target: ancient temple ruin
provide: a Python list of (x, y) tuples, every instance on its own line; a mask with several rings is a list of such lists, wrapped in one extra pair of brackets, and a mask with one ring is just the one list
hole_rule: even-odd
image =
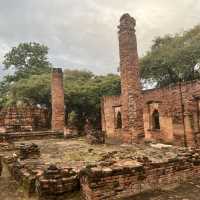
[[(200, 107), (200, 81), (196, 81), (155, 89), (143, 91), (141, 85), (140, 80), (135, 25), (135, 19), (126, 13), (120, 20), (119, 33), (121, 88), (121, 96), (108, 96), (103, 98), (101, 103), (102, 121), (102, 127), (103, 131), (98, 134), (92, 130), (92, 134), (88, 138), (92, 141), (98, 138), (104, 143), (104, 131), (106, 135), (106, 142), (118, 142), (112, 145), (90, 142), (84, 137), (76, 138), (64, 137), (65, 119), (63, 76), (62, 69), (58, 68), (52, 69), (52, 83), (51, 87), (52, 101), (52, 119), (48, 120), (49, 111), (40, 107), (34, 108), (27, 107), (21, 110), (7, 109), (0, 115), (0, 127), (4, 133), (0, 133), (0, 179), (6, 175), (13, 178), (11, 184), (21, 185), (19, 195), (22, 195), (22, 187), (27, 197), (34, 197), (39, 200), (57, 199), (62, 200), (95, 200), (132, 199), (144, 192), (165, 191), (179, 186), (200, 176), (200, 151), (199, 147), (200, 141), (200, 121), (199, 117)], [(199, 196), (199, 186), (192, 183), (195, 188), (195, 195)], [(156, 144), (159, 142), (170, 143), (175, 145)], [(47, 122), (51, 122), (51, 130), (48, 130)], [(125, 145), (119, 143), (129, 143), (132, 145)], [(157, 143), (146, 142), (151, 140)], [(88, 122), (88, 130), (91, 130)], [(177, 146), (189, 146), (186, 148)]]
[(15, 106), (11, 106), (13, 107), (2, 108), (0, 111), (0, 133), (22, 132), (29, 131), (48, 130), (49, 128), (49, 112), (47, 108), (40, 107), (36, 106), (21, 106), (17, 107)]
[(164, 142), (184, 146), (192, 146), (199, 145), (200, 129), (200, 118), (199, 114), (200, 108), (200, 81), (196, 81), (188, 82), (156, 89), (142, 91), (140, 80), (138, 59), (136, 35), (135, 30), (136, 20), (126, 13), (120, 18), (119, 33), (120, 70), (121, 76), (121, 96), (105, 96), (102, 100), (102, 128), (106, 133), (107, 139), (114, 141), (120, 141), (129, 143), (140, 142), (146, 140), (151, 140)]

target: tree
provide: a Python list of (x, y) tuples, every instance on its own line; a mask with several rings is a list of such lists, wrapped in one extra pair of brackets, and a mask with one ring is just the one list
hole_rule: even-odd
[(74, 119), (77, 123), (76, 126), (81, 130), (82, 130), (87, 119), (95, 126), (93, 127), (100, 128), (100, 103), (102, 96), (107, 95), (120, 95), (120, 79), (118, 75), (110, 74), (106, 76), (96, 76), (90, 72), (84, 71), (70, 70), (64, 71), (64, 79), (65, 97), (66, 113), (68, 114), (72, 112), (75, 113), (78, 120)]
[(8, 80), (12, 81), (16, 81), (20, 79), (21, 78), (25, 78), (29, 76), (30, 75), (35, 75), (47, 72), (51, 71), (50, 70), (51, 65), (48, 61), (47, 54), (48, 56), (48, 47), (45, 46), (38, 43), (32, 42), (28, 43), (22, 43), (17, 46), (18, 47), (13, 47), (10, 52), (8, 52), (4, 57), (4, 59), (3, 63), (5, 67), (5, 69), (8, 69), (13, 68), (14, 72), (14, 75), (9, 77), (10, 79)]
[[(46, 79), (50, 75), (51, 65), (47, 59), (48, 51), (48, 47), (45, 46), (38, 43), (31, 42), (29, 43), (22, 43), (17, 46), (12, 48), (4, 57), (3, 63), (6, 70), (11, 68), (14, 74), (5, 76), (3, 80), (0, 83), (0, 91), (1, 95), (0, 100), (0, 107), (7, 105), (11, 105), (15, 104), (19, 101), (26, 103), (30, 100), (29, 104), (37, 101), (42, 103), (49, 104), (48, 102), (44, 102), (43, 96), (44, 98), (46, 94), (44, 91), (44, 96), (38, 94), (38, 92), (43, 91), (44, 87), (39, 84), (45, 83)], [(31, 86), (33, 90), (31, 92)]]
[[(118, 75), (111, 74), (104, 76), (96, 76), (91, 72), (87, 71), (73, 70), (64, 70), (64, 88), (65, 98), (66, 114), (69, 118), (69, 122), (73, 121), (73, 123), (81, 132), (84, 127), (86, 120), (90, 120), (94, 127), (99, 128), (100, 126), (100, 103), (102, 96), (107, 95), (120, 95), (120, 79)], [(22, 104), (35, 105), (40, 104), (38, 105), (44, 106), (51, 110), (51, 77), (50, 73), (44, 73), (37, 75), (30, 75), (17, 81), (9, 83), (8, 87), (2, 83), (2, 89), (4, 86), (6, 91), (3, 96), (2, 101), (3, 106), (10, 105)], [(72, 119), (71, 113), (73, 113), (73, 120)], [(1, 98), (0, 101), (1, 104)]]
[(6, 97), (6, 105), (17, 105), (18, 103), (28, 105), (39, 105), (44, 106), (50, 108), (51, 106), (51, 100), (50, 96), (51, 92), (51, 87), (50, 89), (51, 81), (50, 74), (42, 74), (40, 75), (32, 75), (27, 78), (19, 79), (21, 80), (17, 81), (13, 84), (11, 83), (8, 91)]
[(192, 29), (181, 34), (177, 34), (173, 36), (168, 35), (161, 38), (161, 37), (156, 38), (152, 46), (150, 51), (142, 58), (140, 60), (141, 71), (141, 75), (142, 79), (149, 83), (156, 83), (157, 87), (166, 85), (170, 84), (174, 84), (180, 81), (188, 81), (196, 79), (200, 77), (199, 71), (195, 71), (195, 66), (200, 60), (200, 24)]

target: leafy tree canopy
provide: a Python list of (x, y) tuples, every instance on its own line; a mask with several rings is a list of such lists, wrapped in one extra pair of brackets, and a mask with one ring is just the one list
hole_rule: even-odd
[(51, 65), (48, 61), (47, 57), (48, 53), (48, 47), (45, 46), (38, 43), (32, 42), (28, 43), (20, 43), (17, 47), (13, 47), (10, 52), (9, 52), (4, 56), (4, 60), (3, 63), (5, 67), (5, 69), (8, 69), (13, 68), (14, 72), (14, 75), (6, 77), (8, 81), (15, 81), (26, 77), (30, 75), (35, 75), (50, 71), (50, 67)]
[(177, 34), (173, 36), (169, 35), (163, 36), (165, 37), (160, 37), (156, 38), (152, 46), (150, 51), (140, 60), (141, 72), (142, 79), (146, 81), (147, 83), (152, 82), (157, 84), (157, 87), (176, 83), (179, 81), (188, 81), (196, 79), (200, 77), (200, 71), (194, 69), (196, 65), (200, 60), (200, 24), (192, 29), (181, 34)]
[(92, 121), (95, 126), (100, 126), (100, 101), (102, 96), (107, 95), (120, 95), (120, 79), (118, 75), (111, 74), (104, 76), (96, 76), (90, 72), (85, 71), (71, 70), (65, 70), (64, 75), (65, 102), (66, 108), (67, 113), (75, 112), (77, 117), (80, 120), (74, 120), (79, 122), (75, 125), (82, 129), (85, 123), (86, 119)]
[(14, 105), (21, 104), (32, 105), (36, 105), (38, 104), (42, 106), (49, 107), (49, 109), (51, 104), (50, 99), (50, 91), (51, 93), (50, 82), (51, 82), (50, 73), (47, 74), (33, 75), (32, 75), (27, 78), (20, 79), (20, 80), (10, 84), (9, 91), (7, 92), (6, 101), (6, 105)]

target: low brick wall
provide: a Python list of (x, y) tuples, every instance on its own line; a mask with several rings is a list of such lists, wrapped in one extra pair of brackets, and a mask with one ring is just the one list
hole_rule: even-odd
[(194, 152), (185, 153), (172, 160), (168, 160), (167, 162), (159, 163), (153, 163), (147, 160), (140, 162), (132, 160), (126, 161), (120, 161), (120, 163), (116, 163), (99, 165), (91, 167), (88, 167), (81, 171), (80, 182), (81, 182), (82, 194), (83, 199), (88, 200), (98, 200), (121, 199), (131, 197), (142, 192), (158, 189), (164, 189), (178, 186), (182, 182), (189, 180), (191, 178), (196, 177), (200, 175), (200, 154), (196, 151), (192, 151)]
[[(26, 193), (30, 196), (35, 193), (38, 195), (39, 199), (46, 200), (59, 198), (61, 199), (65, 195), (75, 191), (80, 191), (79, 177), (79, 173), (68, 167), (64, 168), (59, 168), (52, 165), (48, 166), (46, 165), (38, 159), (30, 159), (20, 160), (11, 156), (3, 156), (2, 161), (8, 169), (8, 170), (11, 175), (24, 189)], [(0, 167), (1, 170), (1, 164)]]
[(43, 175), (36, 179), (36, 189), (40, 197), (40, 199), (46, 199), (44, 200), (51, 199), (55, 199), (62, 196), (67, 193), (73, 192), (74, 191), (79, 190), (79, 183), (78, 176), (76, 172), (69, 168), (66, 168), (62, 169), (57, 167), (53, 165), (51, 165), (44, 171)]
[(64, 136), (64, 134), (60, 132), (48, 131), (38, 131), (36, 132), (25, 132), (9, 133), (0, 133), (0, 142), (9, 141), (22, 141), (27, 140), (44, 139), (50, 139), (63, 138)]
[(0, 155), (0, 175), (1, 177), (2, 169), (3, 169), (2, 164), (2, 155)]
[(24, 107), (12, 107), (4, 108), (0, 110), (0, 132), (14, 132), (31, 131), (44, 130), (48, 130), (49, 127), (50, 129), (49, 118), (49, 112), (47, 108), (41, 108), (34, 106), (28, 106)]
[(200, 176), (200, 150), (180, 150), (178, 154), (174, 155), (173, 159), (157, 162), (149, 160), (147, 157), (140, 158), (130, 157), (125, 160), (121, 159), (112, 160), (110, 157), (93, 165), (89, 165), (85, 167), (80, 171), (75, 168), (74, 169), (67, 166), (58, 167), (53, 165), (46, 164), (39, 159), (27, 159), (23, 160), (19, 159), (15, 156), (3, 156), (2, 158), (3, 164), (7, 167), (13, 178), (19, 182), (26, 190), (29, 194), (38, 193), (40, 199), (45, 199), (45, 200), (53, 198), (65, 199), (64, 196), (73, 191), (79, 192), (81, 185), (81, 193), (82, 199), (89, 200), (110, 200), (125, 199), (146, 191), (158, 189), (166, 189), (173, 188), (180, 185), (183, 182)]

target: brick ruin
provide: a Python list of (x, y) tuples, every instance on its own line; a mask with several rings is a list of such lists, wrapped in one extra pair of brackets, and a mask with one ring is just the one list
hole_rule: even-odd
[[(142, 111), (143, 103), (142, 105), (141, 85), (139, 75), (138, 55), (137, 50), (137, 45), (135, 31), (135, 19), (126, 14), (121, 17), (120, 21), (119, 30), (119, 41), (120, 63), (120, 69), (122, 82), (121, 83), (121, 90), (122, 94), (121, 103), (121, 109), (122, 127), (124, 134), (124, 138), (127, 143), (131, 140), (137, 140), (140, 136), (140, 135), (144, 133), (144, 129)], [(120, 112), (118, 110), (118, 118)]]
[(120, 18), (119, 33), (120, 65), (121, 79), (121, 96), (105, 96), (102, 100), (102, 128), (106, 133), (107, 139), (113, 142), (120, 141), (131, 143), (146, 140), (151, 140), (164, 142), (182, 146), (198, 146), (200, 143), (200, 118), (199, 114), (200, 108), (200, 81), (194, 81), (161, 88), (143, 91), (141, 90), (139, 70), (138, 62), (137, 45), (135, 31), (135, 20), (130, 15), (126, 14)]
[(82, 200), (97, 200), (124, 199), (129, 198), (146, 191), (167, 190), (174, 188), (187, 181), (191, 181), (195, 177), (199, 177), (200, 173), (200, 149), (180, 149), (172, 156), (168, 157), (165, 155), (166, 159), (155, 160), (147, 156), (143, 157), (137, 157), (134, 155), (129, 155), (119, 159), (118, 155), (114, 156), (117, 152), (111, 152), (102, 159), (94, 163), (79, 165), (70, 166), (66, 163), (58, 167), (57, 165), (47, 163), (41, 158), (43, 153), (36, 144), (25, 145), (21, 145), (15, 156), (5, 154), (0, 155), (0, 173), (2, 170), (2, 166), (6, 167), (14, 179), (18, 181), (25, 189), (28, 195), (31, 196), (37, 194), (39, 200), (57, 199), (64, 200), (70, 193), (75, 192), (79, 193)]
[[(63, 78), (63, 74), (62, 69), (58, 68), (52, 68), (52, 83), (51, 87), (52, 101), (52, 116), (50, 120), (51, 111), (46, 108), (35, 106), (16, 106), (5, 108), (0, 109), (0, 133), (30, 132), (37, 131), (48, 131), (51, 127), (52, 131), (63, 133), (64, 131), (65, 122), (64, 103), (64, 97)], [(51, 124), (48, 122), (51, 121)]]
[(12, 107), (4, 108), (0, 110), (0, 133), (20, 132), (30, 131), (47, 130), (49, 127), (49, 114), (47, 109), (46, 108), (42, 108), (30, 106), (25, 106), (21, 107)]
[(53, 131), (64, 132), (65, 121), (64, 102), (64, 97), (63, 78), (63, 73), (61, 68), (54, 68), (52, 71), (52, 85), (51, 89), (52, 101), (52, 129)]
[(167, 189), (175, 187), (180, 184), (196, 176), (197, 178), (200, 174), (200, 164), (199, 155), (196, 151), (192, 151), (189, 153), (184, 153), (180, 154), (177, 158), (169, 160), (166, 162), (155, 163), (151, 161), (147, 158), (136, 161), (132, 160), (122, 160), (118, 163), (112, 162), (105, 165), (98, 165), (86, 168), (81, 171), (81, 178), (82, 194), (84, 199), (89, 200), (119, 199), (126, 199), (138, 194), (142, 192), (159, 189)]
[[(39, 200), (64, 199), (71, 193), (77, 192), (83, 200), (96, 200), (125, 199), (146, 191), (153, 191), (157, 189), (166, 189), (175, 187), (200, 175), (200, 151), (198, 147), (200, 143), (200, 80), (151, 90), (142, 91), (140, 80), (135, 25), (135, 19), (126, 13), (120, 18), (119, 35), (121, 85), (121, 96), (107, 96), (102, 99), (102, 132), (97, 133), (90, 130), (90, 125), (86, 125), (90, 132), (86, 140), (81, 138), (78, 144), (75, 139), (71, 141), (63, 139), (65, 120), (63, 77), (62, 69), (56, 67), (52, 71), (52, 118), (51, 123), (52, 131), (44, 131), (48, 126), (49, 112), (45, 109), (36, 107), (12, 108), (0, 111), (0, 128), (5, 132), (17, 132), (8, 134), (0, 134), (0, 176), (6, 169), (15, 180), (20, 183), (29, 196), (37, 194)], [(170, 143), (180, 146), (190, 146), (190, 148), (181, 148), (165, 144), (158, 153), (156, 148), (152, 148), (151, 143), (143, 143), (145, 140)], [(131, 143), (136, 145), (104, 145), (104, 132), (106, 132), (106, 141)], [(4, 141), (4, 137), (9, 138), (10, 143)], [(30, 130), (32, 134), (22, 133)], [(18, 139), (22, 139), (24, 143), (19, 143)], [(141, 142), (141, 145), (135, 144)]]

